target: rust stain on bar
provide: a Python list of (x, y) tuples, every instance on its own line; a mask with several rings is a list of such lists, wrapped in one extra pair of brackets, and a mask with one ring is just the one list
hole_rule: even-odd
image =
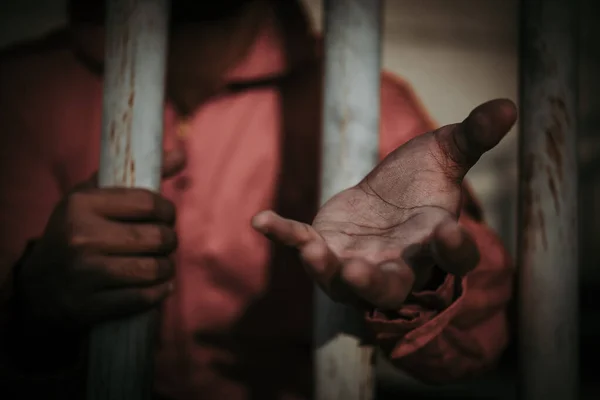
[(539, 227), (539, 229), (541, 236), (542, 246), (546, 251), (548, 248), (548, 242), (546, 232), (546, 228), (544, 214), (542, 210), (538, 208), (537, 210), (538, 218), (537, 222)]
[(553, 200), (555, 208), (556, 214), (557, 215), (561, 214), (560, 213), (560, 203), (559, 196), (556, 183), (554, 178), (552, 175), (551, 170), (548, 166), (547, 170), (548, 178), (548, 186), (550, 190)]
[[(113, 153), (115, 160), (120, 160), (111, 168), (114, 185), (123, 186), (133, 186), (135, 182), (135, 161), (133, 156), (132, 141), (133, 109), (135, 102), (135, 50), (136, 44), (131, 35), (130, 29), (128, 26), (121, 30), (120, 38), (112, 42), (116, 47), (115, 51), (119, 56), (119, 60), (116, 78), (119, 86), (128, 88), (129, 93), (122, 97), (125, 102), (119, 104), (120, 111), (115, 114), (110, 122), (109, 147)], [(136, 6), (135, 2), (131, 2), (118, 10), (126, 26), (133, 16), (132, 11)]]
[[(163, 126), (164, 96), (164, 80), (166, 65), (169, 1), (165, 0), (108, 0), (107, 5), (107, 35), (104, 78), (102, 132), (99, 177), (99, 184), (103, 187), (141, 187), (156, 191), (160, 188), (160, 162), (162, 147), (162, 131), (154, 128)], [(94, 327), (90, 336), (87, 395), (89, 400), (143, 400), (150, 397), (153, 365), (152, 350), (156, 326), (156, 316), (153, 312), (138, 315)]]
[(550, 127), (546, 129), (545, 133), (546, 139), (546, 153), (551, 161), (555, 164), (555, 166), (559, 180), (562, 181), (563, 177), (562, 169), (563, 159), (562, 151), (558, 142), (557, 142), (560, 130), (560, 126), (555, 123), (553, 123)]
[(548, 250), (548, 242), (546, 228), (555, 229), (555, 227), (546, 227), (544, 211), (541, 209), (540, 194), (533, 186), (539, 177), (546, 176), (547, 187), (552, 199), (556, 215), (560, 215), (562, 199), (558, 189), (564, 178), (564, 156), (565, 136), (564, 129), (571, 123), (564, 101), (558, 96), (548, 96), (549, 111), (548, 115), (549, 125), (544, 131), (545, 147), (544, 153), (548, 157), (541, 157), (533, 153), (529, 154), (523, 166), (523, 178), (524, 184), (523, 226), (525, 230), (523, 237), (523, 245), (528, 253), (536, 249), (536, 241), (538, 236), (544, 250)]
[(135, 96), (135, 90), (132, 90), (128, 99), (128, 103), (129, 107), (133, 108)]
[(578, 293), (577, 270), (578, 253), (577, 244), (577, 121), (576, 117), (577, 97), (577, 67), (578, 13), (576, 3), (568, 0), (522, 0), (521, 7), (520, 51), (521, 133), (519, 139), (520, 172), (519, 239), (519, 332), (521, 373), (523, 381), (519, 398), (538, 400), (553, 398), (572, 400), (577, 398), (577, 353), (577, 303)]
[[(569, 127), (570, 123), (570, 117), (568, 114), (564, 100), (556, 96), (548, 96), (548, 102), (550, 107), (551, 125), (547, 128), (545, 133), (546, 141), (546, 152), (550, 160), (554, 165), (559, 185), (564, 178), (564, 146), (565, 144), (564, 129)], [(557, 183), (552, 173), (552, 169), (548, 167), (548, 186), (554, 201), (556, 213), (558, 216), (561, 210), (560, 203), (560, 197), (557, 188)]]

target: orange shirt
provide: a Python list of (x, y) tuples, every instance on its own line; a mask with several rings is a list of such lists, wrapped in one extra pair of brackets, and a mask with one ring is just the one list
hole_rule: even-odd
[[(312, 285), (292, 251), (273, 248), (267, 240), (252, 230), (249, 221), (257, 211), (273, 207), (287, 217), (310, 221), (317, 209), (320, 127), (320, 58), (310, 50), (307, 57), (287, 57), (290, 49), (284, 49), (284, 32), (272, 23), (266, 25), (244, 60), (226, 75), (225, 85), (183, 122), (168, 103), (165, 108), (165, 147), (181, 146), (188, 154), (188, 166), (180, 175), (163, 184), (163, 192), (177, 205), (180, 245), (177, 254), (176, 293), (164, 304), (161, 336), (157, 350), (156, 391), (162, 398), (184, 400), (308, 399), (311, 379)], [(100, 136), (102, 79), (80, 60), (69, 41), (60, 36), (3, 58), (0, 64), (0, 283), (9, 288), (10, 269), (24, 249), (26, 242), (39, 236), (53, 207), (72, 186), (88, 177), (98, 168)], [(478, 372), (496, 358), (507, 342), (506, 306), (511, 294), (511, 268), (506, 252), (494, 234), (479, 220), (476, 206), (465, 196), (466, 210), (460, 218), (477, 240), (482, 255), (479, 267), (460, 283), (449, 275), (437, 291), (420, 293), (393, 318), (377, 314), (366, 317), (380, 344), (398, 366), (424, 380), (445, 381)], [(380, 148), (382, 157), (416, 135), (432, 129), (432, 123), (407, 84), (385, 73), (382, 80)], [(68, 385), (67, 373), (54, 378), (19, 376), (7, 367), (1, 382), (18, 387), (21, 395), (37, 385), (47, 394), (58, 386)], [(303, 49), (317, 49), (316, 42), (307, 32), (293, 33)]]

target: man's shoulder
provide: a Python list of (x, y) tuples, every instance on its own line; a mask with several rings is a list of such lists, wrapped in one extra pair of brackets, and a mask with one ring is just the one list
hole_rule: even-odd
[(12, 97), (18, 94), (23, 97), (31, 92), (41, 93), (59, 85), (63, 85), (67, 81), (73, 79), (71, 72), (77, 63), (76, 59), (71, 49), (67, 31), (59, 30), (39, 38), (17, 43), (0, 50), (0, 86), (2, 94)]
[[(93, 77), (78, 61), (72, 49), (69, 35), (65, 32), (55, 32), (42, 38), (16, 44), (0, 51), (0, 134), (3, 143), (9, 143), (13, 146), (29, 142), (25, 147), (40, 149), (44, 147), (44, 151), (51, 153), (63, 147), (67, 136), (71, 137), (71, 132), (80, 132), (89, 113), (89, 104), (100, 105), (100, 90), (94, 90)], [(77, 123), (82, 124), (76, 129), (68, 129)]]
[[(409, 120), (418, 120), (422, 125), (432, 129), (436, 125), (431, 118), (429, 113), (412, 86), (407, 80), (387, 70), (383, 70), (381, 74), (380, 101), (381, 99), (381, 119), (388, 121), (394, 121), (398, 123), (405, 123)], [(300, 76), (304, 77), (304, 81), (300, 79), (295, 79), (296, 82), (305, 82), (300, 86), (305, 87), (306, 80), (310, 81), (319, 82), (323, 79), (323, 65), (324, 59), (323, 55), (322, 40), (321, 36), (315, 36), (316, 55), (315, 58), (305, 65)]]
[(424, 125), (429, 126), (431, 130), (435, 125), (429, 113), (411, 84), (405, 79), (395, 74), (388, 71), (383, 71), (381, 79), (381, 102), (382, 118), (389, 119), (406, 118), (418, 120)]
[(396, 148), (415, 137), (430, 130), (434, 129), (435, 124), (431, 118), (429, 113), (410, 84), (405, 80), (394, 74), (384, 71), (381, 78), (381, 95), (380, 148), (381, 156), (384, 157)]

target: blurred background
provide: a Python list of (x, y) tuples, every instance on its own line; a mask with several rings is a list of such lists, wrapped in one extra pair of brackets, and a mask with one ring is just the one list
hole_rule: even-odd
[[(517, 100), (518, 66), (518, 0), (386, 0), (383, 57), (384, 67), (400, 75), (412, 85), (436, 122), (441, 125), (462, 120), (475, 105), (492, 98), (503, 97)], [(594, 293), (600, 286), (600, 254), (597, 249), (600, 244), (600, 173), (600, 121), (600, 45), (598, 40), (600, 28), (600, 3), (594, 0), (580, 0), (580, 121), (579, 126), (581, 241), (582, 323), (582, 398), (600, 398), (600, 381), (596, 383), (595, 365), (600, 359), (600, 346), (595, 343), (600, 336), (600, 303)], [(484, 157), (469, 177), (485, 209), (489, 223), (498, 231), (511, 253), (515, 254), (516, 228), (517, 128), (496, 149)], [(380, 399), (396, 398), (409, 399), (516, 399), (516, 374), (515, 349), (510, 349), (498, 369), (485, 378), (453, 387), (431, 388), (422, 386), (399, 374), (384, 364), (378, 366)], [(0, 2), (0, 47), (37, 36), (65, 24), (65, 0), (20, 0)], [(318, 29), (321, 25), (321, 0), (305, 0)]]

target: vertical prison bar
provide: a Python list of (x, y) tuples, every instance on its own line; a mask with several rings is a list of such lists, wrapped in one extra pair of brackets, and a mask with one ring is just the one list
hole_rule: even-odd
[(577, 144), (577, 48), (578, 32), (576, 0), (521, 0), (521, 55), (520, 86), (521, 96), (520, 169), (519, 246), (520, 318), (519, 322), (521, 369), (520, 399), (541, 400), (554, 399), (569, 400), (577, 398), (578, 384), (578, 287)]
[[(99, 177), (100, 186), (140, 187), (156, 191), (160, 189), (160, 178), (162, 154), (163, 113), (169, 0), (108, 0), (103, 103), (102, 136)], [(91, 336), (88, 386), (88, 400), (146, 400), (151, 398), (153, 366), (153, 345), (156, 320), (154, 311), (122, 320), (108, 323), (95, 328)]]
[[(381, 31), (381, 11), (382, 5), (380, 0), (324, 0), (325, 74), (323, 124), (321, 202), (325, 202), (338, 192), (356, 184), (371, 171), (378, 161), (379, 144)], [(373, 348), (360, 342), (363, 335), (362, 316), (348, 307), (333, 302), (317, 287), (315, 295), (315, 400), (371, 400), (373, 396)]]

